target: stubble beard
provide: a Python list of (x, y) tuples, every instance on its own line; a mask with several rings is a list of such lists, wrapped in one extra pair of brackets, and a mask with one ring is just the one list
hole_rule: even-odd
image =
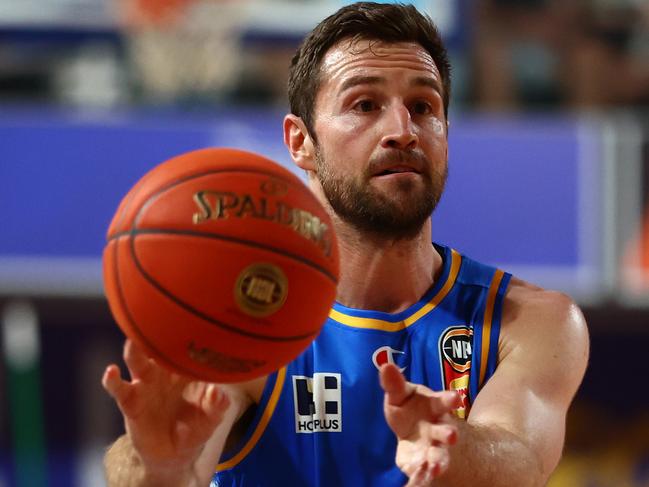
[[(334, 212), (345, 222), (362, 232), (381, 238), (393, 240), (409, 240), (416, 237), (437, 206), (443, 193), (447, 177), (447, 164), (436, 171), (434, 167), (432, 176), (421, 174), (421, 185), (406, 179), (397, 181), (396, 189), (392, 195), (386, 195), (371, 185), (369, 173), (365, 173), (358, 177), (346, 177), (333, 171), (319, 146), (316, 150), (316, 159), (317, 175), (325, 196)], [(404, 157), (424, 157), (408, 154)], [(430, 163), (426, 161), (425, 168), (431, 168)]]

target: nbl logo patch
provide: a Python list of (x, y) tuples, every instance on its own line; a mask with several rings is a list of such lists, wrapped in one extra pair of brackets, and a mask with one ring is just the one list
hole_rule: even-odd
[(461, 396), (463, 405), (454, 411), (457, 417), (461, 418), (465, 418), (470, 408), (468, 393), (469, 381), (472, 361), (473, 343), (473, 328), (467, 325), (449, 327), (442, 333), (439, 343), (439, 354), (445, 390), (456, 390)]
[(461, 373), (469, 370), (471, 366), (472, 350), (472, 341), (473, 333), (472, 329), (464, 326), (459, 327), (458, 326), (448, 328), (441, 337), (441, 354), (446, 362), (456, 371)]
[(342, 431), (342, 408), (341, 385), (341, 374), (335, 373), (314, 373), (313, 377), (299, 376), (293, 376), (293, 385), (296, 428), (296, 433), (337, 432)]

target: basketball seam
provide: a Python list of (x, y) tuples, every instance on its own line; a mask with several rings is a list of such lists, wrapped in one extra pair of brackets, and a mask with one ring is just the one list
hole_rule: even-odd
[(306, 265), (321, 273), (335, 284), (337, 284), (337, 279), (329, 272), (324, 268), (301, 256), (273, 246), (263, 244), (258, 242), (220, 234), (199, 232), (186, 230), (160, 229), (152, 228), (150, 229), (133, 229), (129, 231), (121, 232), (108, 239), (108, 241), (127, 235), (134, 237), (140, 234), (178, 235), (219, 240), (222, 240), (273, 252), (297, 261)]
[(142, 275), (149, 283), (161, 293), (177, 305), (207, 322), (227, 331), (252, 338), (268, 341), (285, 342), (297, 341), (311, 337), (318, 333), (320, 329), (301, 335), (279, 337), (270, 335), (266, 335), (245, 331), (213, 318), (181, 300), (167, 290), (144, 270), (135, 252), (135, 237), (131, 237), (129, 244), (131, 255), (135, 264)]
[(152, 343), (141, 331), (136, 321), (133, 317), (124, 296), (122, 288), (118, 262), (119, 256), (118, 252), (119, 248), (119, 239), (115, 243), (114, 268), (116, 283), (118, 298), (122, 308), (133, 329), (141, 340), (156, 353), (155, 359), (166, 363), (167, 365), (193, 377), (198, 377), (197, 373), (190, 370), (170, 359), (155, 346)]

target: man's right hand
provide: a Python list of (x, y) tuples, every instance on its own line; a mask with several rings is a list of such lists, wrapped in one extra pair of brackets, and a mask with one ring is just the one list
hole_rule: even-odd
[(130, 380), (122, 379), (119, 367), (114, 364), (109, 365), (104, 372), (102, 383), (107, 392), (112, 396), (123, 414), (127, 436), (141, 462), (142, 474), (150, 480), (157, 478), (171, 481), (170, 477), (189, 479), (196, 474), (196, 465), (207, 442), (224, 419), (231, 403), (229, 395), (222, 386), (193, 380), (171, 372), (159, 365), (128, 339), (124, 346), (124, 359), (130, 374)]

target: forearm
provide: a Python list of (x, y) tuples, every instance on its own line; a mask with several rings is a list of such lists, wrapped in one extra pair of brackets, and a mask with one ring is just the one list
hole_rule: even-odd
[(549, 472), (544, 474), (540, 458), (528, 445), (517, 436), (502, 428), (491, 426), (481, 426), (458, 421), (458, 443), (452, 447), (449, 468), (445, 474), (435, 481), (435, 486), (446, 487), (456, 487), (469, 485), (476, 486), (503, 487), (535, 487), (545, 485)]
[(200, 481), (191, 467), (185, 468), (169, 465), (152, 468), (144, 463), (127, 435), (123, 435), (114, 442), (107, 452), (104, 458), (105, 473), (108, 487), (205, 487), (207, 483)]

